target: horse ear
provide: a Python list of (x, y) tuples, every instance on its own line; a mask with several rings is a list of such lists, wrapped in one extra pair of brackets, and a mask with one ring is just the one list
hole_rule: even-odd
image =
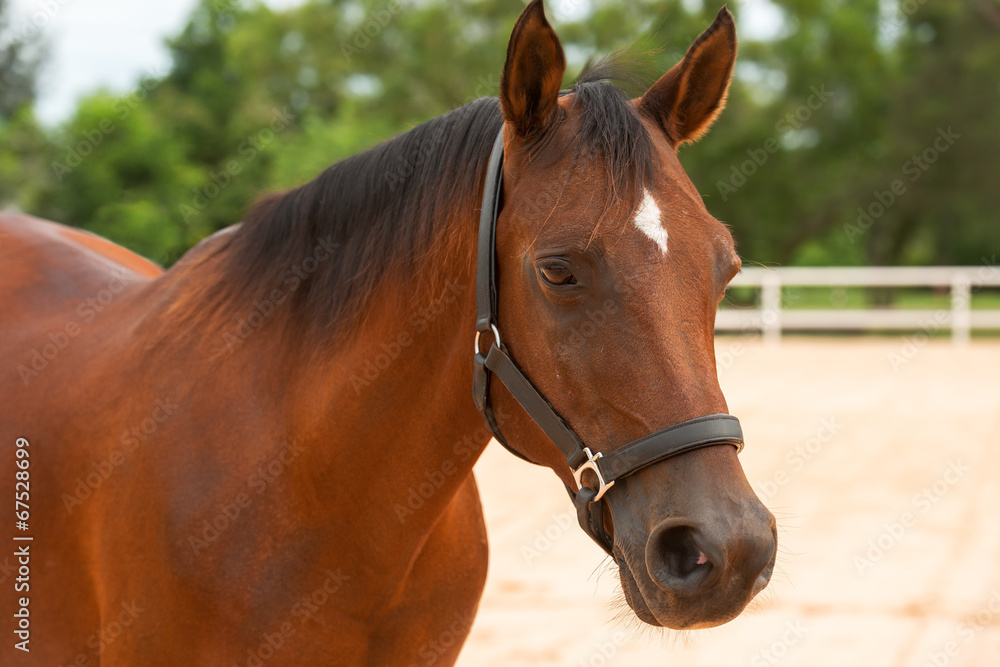
[(638, 104), (641, 110), (659, 122), (673, 147), (698, 140), (709, 128), (724, 107), (737, 51), (737, 41), (734, 20), (727, 8), (723, 6), (712, 25), (695, 40), (681, 61), (659, 79), (642, 97)]
[(546, 20), (542, 0), (533, 0), (523, 11), (514, 27), (508, 47), (506, 59), (500, 83), (500, 103), (505, 119), (513, 125), (519, 135), (526, 136), (545, 129), (553, 118), (565, 69), (565, 59), (563, 49), (555, 32)]

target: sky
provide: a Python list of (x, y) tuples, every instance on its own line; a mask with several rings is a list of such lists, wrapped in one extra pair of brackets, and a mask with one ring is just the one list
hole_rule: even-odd
[[(12, 27), (15, 32), (40, 30), (47, 40), (50, 48), (49, 60), (42, 74), (36, 112), (43, 123), (51, 125), (67, 119), (74, 109), (79, 98), (102, 87), (118, 93), (128, 92), (142, 76), (165, 74), (171, 65), (164, 39), (180, 33), (198, 0), (12, 0)], [(295, 4), (294, 0), (268, 0), (267, 5), (281, 7)]]
[(163, 39), (180, 31), (197, 0), (157, 0), (153, 2), (130, 0), (13, 0), (13, 18), (11, 24), (16, 33), (39, 28), (47, 40), (50, 50), (49, 60), (41, 75), (36, 112), (44, 124), (52, 124), (66, 119), (75, 107), (78, 98), (103, 86), (118, 93), (128, 91), (145, 72), (166, 73), (170, 63)]
[[(118, 93), (128, 92), (143, 75), (159, 76), (166, 73), (171, 65), (164, 39), (180, 33), (198, 0), (12, 0), (12, 28), (16, 31), (41, 31), (50, 45), (50, 57), (41, 77), (36, 112), (43, 123), (51, 126), (69, 118), (80, 97), (102, 88)], [(768, 38), (780, 23), (780, 14), (768, 0), (744, 1), (739, 30), (743, 38)], [(548, 0), (556, 17), (569, 17), (589, 4), (589, 0)], [(266, 4), (278, 8), (296, 5), (298, 0), (267, 0)], [(698, 5), (701, 0), (684, 0), (685, 4)]]

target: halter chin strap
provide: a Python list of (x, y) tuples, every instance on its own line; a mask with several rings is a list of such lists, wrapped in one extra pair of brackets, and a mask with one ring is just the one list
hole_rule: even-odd
[[(729, 415), (717, 414), (698, 417), (666, 428), (629, 443), (607, 454), (595, 453), (585, 445), (532, 384), (509, 355), (502, 343), (496, 317), (497, 292), (495, 276), (495, 233), (502, 182), (503, 132), (502, 127), (492, 150), (483, 194), (478, 243), (476, 296), (477, 300), (477, 319), (474, 364), (474, 400), (494, 437), (510, 452), (527, 461), (535, 463), (510, 445), (503, 436), (490, 401), (490, 382), (493, 375), (505, 385), (510, 393), (566, 457), (577, 487), (567, 489), (575, 504), (580, 524), (585, 532), (611, 556), (613, 542), (604, 527), (602, 499), (616, 481), (656, 462), (699, 448), (717, 445), (731, 445), (741, 452), (744, 442), (739, 420)], [(596, 489), (582, 486), (583, 474), (590, 470), (599, 484)], [(481, 339), (484, 333), (492, 337), (489, 348), (483, 351)]]

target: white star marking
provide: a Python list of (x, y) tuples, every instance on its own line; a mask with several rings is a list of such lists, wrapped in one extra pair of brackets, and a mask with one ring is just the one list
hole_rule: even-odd
[(644, 197), (634, 218), (635, 225), (660, 248), (663, 253), (667, 253), (668, 234), (661, 221), (661, 212), (648, 190), (644, 188)]

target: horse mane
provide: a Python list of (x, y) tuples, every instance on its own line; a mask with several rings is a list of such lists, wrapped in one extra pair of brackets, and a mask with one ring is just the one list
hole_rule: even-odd
[(618, 197), (640, 196), (643, 186), (649, 186), (657, 167), (656, 154), (653, 143), (634, 106), (630, 104), (630, 96), (646, 89), (647, 82), (641, 72), (640, 61), (620, 52), (597, 61), (588, 61), (570, 92), (575, 94), (574, 106), (580, 108), (583, 114), (578, 133), (578, 148), (603, 158), (611, 179), (612, 190)]
[[(211, 256), (220, 260), (191, 302), (200, 313), (215, 312), (229, 319), (246, 315), (247, 306), (279, 289), (295, 267), (307, 267), (320, 239), (336, 248), (331, 258), (317, 263), (315, 270), (289, 295), (290, 309), (314, 330), (329, 336), (349, 327), (364, 311), (367, 298), (383, 280), (408, 281), (426, 258), (451, 238), (474, 239), (482, 186), (493, 141), (503, 122), (497, 97), (478, 99), (354, 156), (335, 163), (310, 182), (286, 192), (266, 195), (252, 205), (241, 225)], [(640, 192), (654, 172), (654, 144), (624, 90), (611, 82), (631, 80), (618, 58), (613, 57), (587, 67), (572, 89), (583, 116), (577, 135), (577, 153), (604, 158), (615, 193)], [(465, 232), (441, 229), (460, 207), (468, 208)], [(460, 248), (461, 261), (474, 257), (475, 247)], [(227, 312), (226, 304), (238, 304), (239, 311)]]

